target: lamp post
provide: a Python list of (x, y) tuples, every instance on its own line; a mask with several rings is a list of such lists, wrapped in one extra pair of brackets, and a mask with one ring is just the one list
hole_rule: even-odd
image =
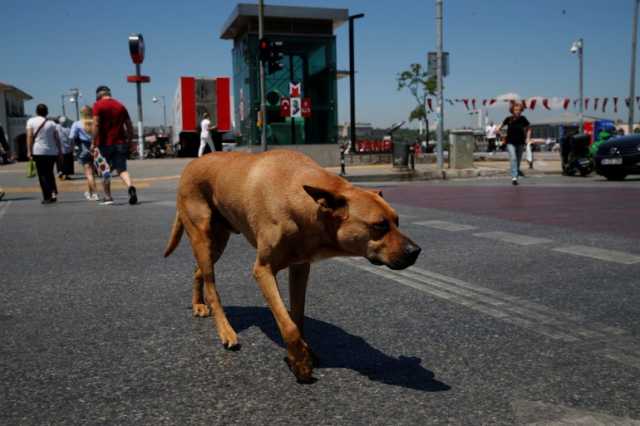
[(637, 29), (638, 14), (640, 5), (640, 0), (634, 0), (635, 4), (632, 29), (632, 44), (631, 61), (630, 82), (629, 115), (628, 122), (629, 134), (633, 131), (633, 127), (635, 104), (635, 71), (636, 63)]
[(584, 108), (583, 78), (583, 50), (584, 42), (582, 38), (577, 39), (579, 40), (574, 41), (571, 47), (570, 51), (574, 54), (578, 54), (579, 62), (579, 123), (580, 133), (583, 133), (584, 129), (584, 118), (583, 114)]
[(350, 92), (350, 140), (352, 149), (356, 148), (356, 126), (355, 103), (355, 67), (354, 63), (355, 59), (354, 44), (354, 20), (364, 17), (363, 13), (354, 15), (348, 17), (349, 25), (349, 64), (350, 70), (349, 74)]
[(163, 111), (163, 129), (165, 133), (166, 131), (167, 126), (166, 111), (166, 107), (165, 96), (162, 96), (158, 97), (153, 97), (151, 102), (156, 103), (160, 102), (162, 103)]
[(62, 93), (61, 98), (62, 116), (66, 116), (66, 106), (65, 108), (66, 95)]
[(75, 104), (76, 117), (76, 121), (79, 121), (79, 97), (81, 97), (82, 96), (78, 88), (73, 88), (71, 89), (70, 90), (70, 102)]
[(444, 128), (444, 118), (443, 77), (443, 0), (436, 0), (436, 41), (437, 63), (437, 115), (438, 119), (437, 136), (437, 165), (439, 170), (442, 171), (443, 167), (443, 150)]

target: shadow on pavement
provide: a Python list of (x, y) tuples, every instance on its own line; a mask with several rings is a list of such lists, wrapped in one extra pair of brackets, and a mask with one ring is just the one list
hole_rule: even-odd
[[(447, 391), (451, 388), (444, 383), (434, 379), (434, 373), (422, 366), (420, 358), (400, 356), (398, 359), (388, 355), (373, 347), (362, 338), (348, 333), (336, 326), (325, 322), (305, 317), (305, 334), (306, 340), (320, 360), (319, 368), (346, 368), (356, 371), (372, 380), (390, 385), (399, 386), (427, 392)], [(283, 342), (272, 315), (269, 309), (258, 307), (239, 307), (234, 306), (224, 308), (232, 325), (238, 333), (252, 326), (257, 326), (273, 341), (284, 348)]]

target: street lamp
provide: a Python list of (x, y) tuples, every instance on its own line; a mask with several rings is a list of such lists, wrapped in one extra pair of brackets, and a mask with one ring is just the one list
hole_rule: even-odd
[(366, 15), (362, 14), (353, 15), (348, 17), (349, 27), (349, 66), (350, 70), (349, 74), (350, 92), (350, 140), (352, 149), (355, 149), (356, 145), (356, 126), (355, 103), (355, 74), (354, 63), (355, 59), (354, 48), (354, 20), (362, 18)]
[(161, 102), (162, 103), (163, 111), (163, 130), (165, 134), (166, 132), (167, 125), (166, 114), (166, 107), (165, 96), (155, 97), (155, 95), (152, 99), (152, 102), (155, 103)]
[(70, 97), (69, 101), (75, 104), (76, 116), (76, 121), (79, 121), (79, 98), (82, 96), (78, 88), (72, 88), (74, 89), (70, 89)]
[(579, 119), (580, 132), (583, 133), (584, 129), (583, 120), (584, 122), (583, 113), (584, 104), (583, 95), (583, 47), (584, 43), (582, 38), (581, 38), (573, 42), (570, 51), (573, 54), (578, 54), (579, 60)]

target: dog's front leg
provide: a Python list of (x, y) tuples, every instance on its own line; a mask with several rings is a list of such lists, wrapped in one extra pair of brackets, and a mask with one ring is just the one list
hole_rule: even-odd
[(254, 277), (258, 283), (265, 298), (273, 314), (283, 339), (287, 347), (288, 354), (286, 359), (289, 366), (299, 382), (305, 383), (309, 383), (313, 381), (312, 372), (312, 359), (310, 351), (307, 345), (303, 340), (300, 331), (297, 326), (291, 318), (282, 300), (272, 268), (268, 265), (263, 264), (257, 261), (254, 267), (253, 272)]

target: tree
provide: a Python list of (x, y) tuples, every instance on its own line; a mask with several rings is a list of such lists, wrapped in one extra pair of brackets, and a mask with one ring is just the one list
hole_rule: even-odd
[(408, 90), (417, 102), (417, 106), (413, 109), (409, 115), (409, 121), (418, 120), (423, 120), (428, 133), (428, 120), (426, 108), (426, 101), (429, 96), (435, 96), (437, 83), (435, 77), (428, 75), (427, 71), (423, 69), (422, 65), (418, 63), (410, 64), (410, 68), (398, 74), (397, 79), (397, 90), (400, 91), (404, 89)]

